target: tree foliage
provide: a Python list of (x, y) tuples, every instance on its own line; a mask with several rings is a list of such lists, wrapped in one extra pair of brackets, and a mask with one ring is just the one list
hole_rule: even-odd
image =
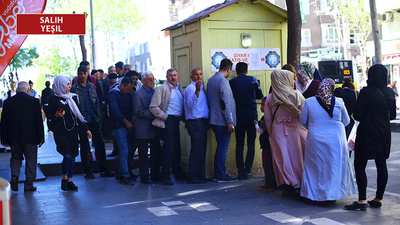
[(28, 67), (33, 66), (34, 60), (38, 58), (39, 56), (36, 46), (31, 46), (27, 48), (20, 48), (11, 61), (9, 65), (10, 72), (8, 77), (9, 81), (10, 82), (14, 81), (14, 75), (17, 80), (18, 80), (18, 69), (22, 69)]
[(62, 54), (62, 52), (59, 46), (60, 45), (55, 44), (55, 45), (48, 47), (44, 48), (46, 53), (44, 56), (40, 57), (37, 63), (40, 66), (44, 67), (47, 74), (56, 75), (60, 75), (73, 76), (76, 69), (79, 63), (75, 60), (73, 56)]

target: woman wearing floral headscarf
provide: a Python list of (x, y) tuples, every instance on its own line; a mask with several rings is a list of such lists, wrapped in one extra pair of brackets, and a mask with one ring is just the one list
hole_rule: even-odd
[[(63, 175), (61, 185), (61, 189), (65, 191), (68, 190), (78, 190), (78, 188), (72, 181), (72, 179), (75, 167), (75, 158), (78, 154), (78, 126), (86, 126), (86, 122), (79, 110), (76, 104), (77, 99), (76, 94), (70, 93), (71, 87), (71, 81), (69, 77), (59, 75), (54, 80), (54, 88), (53, 86), (54, 95), (49, 99), (48, 113), (49, 113), (48, 117), (50, 121), (50, 128), (54, 135), (54, 139), (57, 146), (57, 151), (63, 156), (62, 167), (62, 173)], [(89, 140), (91, 137), (91, 132), (86, 128), (87, 132), (86, 133)]]
[(337, 200), (356, 193), (353, 171), (350, 163), (346, 138), (345, 127), (350, 121), (342, 98), (335, 98), (333, 95), (335, 87), (335, 83), (332, 79), (328, 78), (323, 80), (317, 92), (317, 96), (306, 99), (300, 119), (302, 125), (308, 128), (308, 133), (306, 143), (302, 187), (300, 195), (314, 201), (330, 201)]
[(296, 80), (295, 85), (295, 89), (301, 92), (306, 99), (310, 97), (312, 97), (316, 95), (317, 91), (322, 79), (317, 68), (311, 63), (307, 62), (303, 62), (298, 66), (297, 70), (296, 75), (298, 79)]
[(299, 118), (301, 114), (301, 110), (305, 100), (301, 93), (293, 88), (294, 82), (293, 73), (289, 71), (276, 69), (271, 73), (272, 91), (267, 97), (265, 105), (264, 114), (266, 125), (269, 135), (274, 170), (277, 186), (283, 189), (283, 195), (289, 195), (294, 194), (295, 190), (301, 188), (301, 183), (303, 167), (303, 156), (307, 131), (300, 123)]

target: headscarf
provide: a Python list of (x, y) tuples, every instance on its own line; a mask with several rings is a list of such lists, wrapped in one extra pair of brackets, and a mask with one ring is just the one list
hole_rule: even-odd
[(68, 83), (71, 79), (68, 77), (61, 75), (59, 75), (55, 77), (54, 81), (54, 85), (53, 89), (54, 93), (55, 96), (60, 97), (66, 100), (71, 110), (76, 117), (82, 122), (86, 122), (85, 118), (84, 118), (80, 112), (78, 107), (75, 102), (72, 98), (77, 95), (73, 93), (69, 92), (70, 93), (66, 93), (66, 87)]
[(293, 80), (294, 76), (292, 72), (284, 70), (275, 69), (271, 74), (272, 89), (271, 96), (271, 100), (273, 105), (283, 104), (290, 111), (300, 116), (302, 111), (297, 107), (303, 104), (305, 100), (302, 94), (296, 90), (293, 89)]
[(322, 78), (318, 70), (312, 63), (306, 62), (302, 62), (298, 67), (296, 73), (298, 83), (297, 81), (297, 83), (301, 88), (300, 92), (302, 89), (304, 93), (305, 89), (306, 90), (313, 79), (318, 79), (316, 80), (322, 81)]
[(386, 87), (387, 83), (387, 78), (388, 72), (385, 66), (381, 64), (374, 64), (368, 71), (368, 75), (367, 86), (370, 87)]
[(335, 103), (335, 99), (333, 95), (335, 87), (335, 82), (330, 78), (325, 78), (327, 79), (323, 79), (317, 91), (317, 99), (320, 104), (327, 112), (330, 116), (331, 117), (333, 117), (333, 110)]

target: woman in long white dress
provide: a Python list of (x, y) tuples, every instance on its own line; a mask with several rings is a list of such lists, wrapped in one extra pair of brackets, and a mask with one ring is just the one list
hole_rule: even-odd
[(340, 199), (357, 193), (356, 191), (353, 172), (349, 158), (348, 149), (346, 138), (345, 127), (350, 121), (342, 98), (335, 98), (333, 95), (335, 83), (332, 79), (328, 78), (323, 80), (317, 92), (317, 96), (306, 99), (300, 119), (302, 125), (309, 129), (306, 141), (304, 168), (300, 195), (314, 201), (331, 201)]

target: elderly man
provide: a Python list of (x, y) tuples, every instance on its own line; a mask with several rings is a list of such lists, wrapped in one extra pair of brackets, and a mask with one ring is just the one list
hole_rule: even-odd
[[(88, 127), (92, 134), (92, 139), (95, 144), (95, 147), (97, 159), (100, 165), (101, 174), (99, 175), (102, 177), (112, 177), (115, 175), (113, 173), (109, 172), (106, 166), (106, 161), (105, 144), (100, 130), (99, 121), (100, 120), (99, 113), (99, 102), (94, 85), (87, 81), (88, 71), (86, 66), (83, 65), (78, 68), (78, 82), (72, 85), (71, 92), (78, 94), (78, 106), (81, 113), (85, 118), (87, 122)], [(84, 168), (85, 176), (86, 179), (95, 179), (88, 162), (89, 161), (88, 156), (90, 149), (89, 141), (88, 141), (85, 128), (79, 130), (80, 143), (80, 147), (81, 161)]]
[(172, 167), (175, 179), (185, 179), (186, 177), (180, 166), (181, 156), (179, 122), (183, 114), (183, 94), (182, 87), (178, 82), (178, 74), (176, 69), (172, 68), (167, 70), (167, 82), (156, 88), (149, 107), (150, 112), (160, 121), (165, 125), (165, 128), (160, 128), (161, 137), (164, 142), (162, 150), (162, 167), (161, 182), (166, 185), (174, 185), (170, 177), (170, 168)]
[(26, 160), (25, 170), (26, 178), (23, 191), (28, 192), (36, 191), (36, 187), (33, 186), (33, 181), (35, 180), (36, 176), (37, 154), (38, 146), (41, 147), (44, 142), (44, 131), (42, 119), (41, 108), (39, 100), (28, 95), (29, 91), (29, 86), (27, 82), (23, 81), (18, 84), (17, 93), (14, 97), (8, 99), (4, 102), (1, 120), (1, 141), (2, 145), (11, 147), (11, 154), (12, 152), (10, 163), (12, 179), (11, 180), (11, 189), (14, 191), (18, 191), (18, 179), (20, 175), (20, 170), (24, 156)]
[(131, 148), (131, 138), (132, 138), (130, 130), (134, 121), (133, 112), (133, 102), (131, 93), (133, 85), (133, 81), (130, 79), (125, 77), (122, 80), (121, 84), (112, 89), (108, 94), (107, 101), (109, 105), (110, 117), (110, 124), (113, 136), (116, 140), (119, 150), (119, 168), (118, 172), (119, 178), (119, 182), (123, 184), (133, 185), (135, 180), (131, 177), (130, 172), (128, 168), (128, 157), (130, 156)]
[(236, 109), (235, 102), (231, 88), (227, 79), (230, 75), (233, 63), (228, 59), (223, 59), (220, 63), (220, 67), (219, 72), (216, 73), (208, 80), (207, 89), (210, 111), (210, 121), (211, 127), (216, 136), (217, 148), (214, 159), (214, 175), (213, 179), (218, 182), (228, 182), (237, 181), (237, 179), (233, 178), (226, 174), (226, 168), (225, 164), (231, 133), (235, 132), (236, 118)]
[[(151, 71), (147, 71), (142, 73), (141, 77), (143, 82), (143, 86), (133, 94), (134, 102), (134, 106), (136, 115), (135, 126), (135, 131), (138, 145), (139, 159), (139, 168), (141, 183), (148, 184), (153, 184), (153, 181), (159, 181), (159, 173), (160, 169), (159, 160), (159, 138), (156, 134), (156, 128), (151, 123), (155, 118), (153, 114), (149, 111), (149, 107), (152, 97), (154, 93), (154, 77)], [(150, 153), (151, 159), (150, 164), (151, 170), (150, 174), (151, 180), (149, 178), (148, 146), (150, 145)]]
[(123, 69), (123, 73), (124, 75), (129, 71), (133, 68), (132, 67), (130, 64), (124, 64)]
[(191, 84), (185, 89), (184, 96), (184, 105), (186, 121), (185, 125), (191, 138), (191, 149), (189, 159), (189, 164), (187, 180), (188, 183), (205, 183), (206, 181), (203, 171), (205, 162), (207, 143), (207, 136), (208, 122), (209, 110), (206, 95), (204, 91), (202, 77), (203, 79), (202, 71), (200, 68), (196, 67), (191, 70)]

